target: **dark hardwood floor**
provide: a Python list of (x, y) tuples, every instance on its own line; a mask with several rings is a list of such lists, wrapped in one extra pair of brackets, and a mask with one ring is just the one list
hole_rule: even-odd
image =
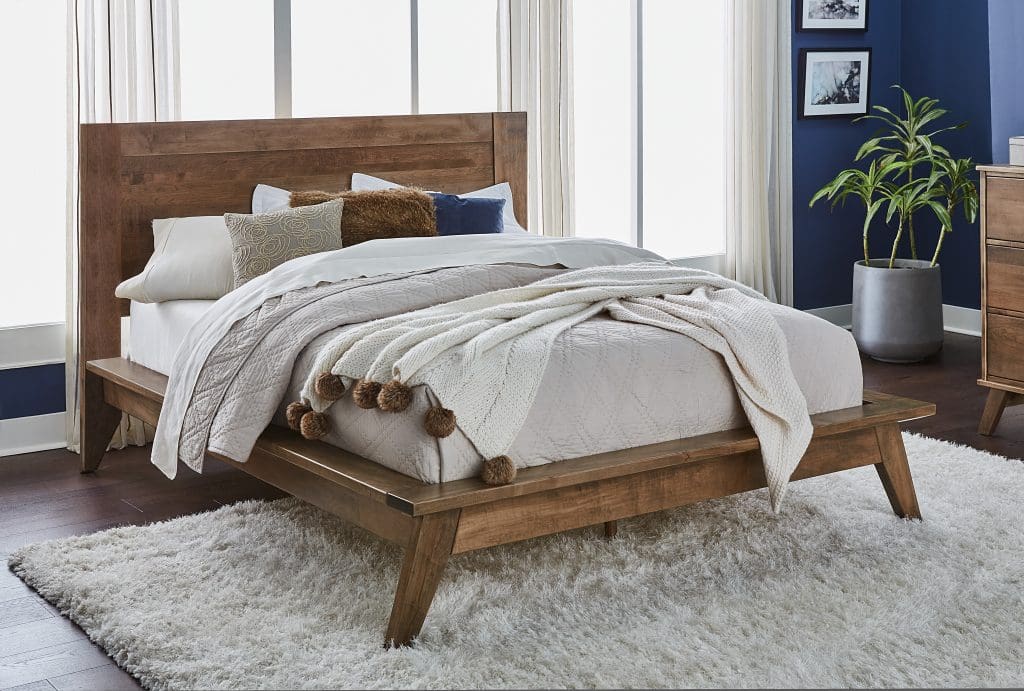
[[(109, 453), (97, 474), (79, 475), (76, 456), (60, 450), (0, 459), (0, 556), (4, 557), (19, 546), (51, 538), (91, 532), (118, 525), (147, 523), (215, 508), (224, 504), (251, 498), (278, 498), (282, 493), (240, 472), (210, 459), (202, 477), (184, 469), (174, 482), (167, 480), (148, 461), (148, 449), (137, 448)], [(83, 632), (63, 618), (5, 568), (0, 568), (0, 690), (11, 687), (37, 690), (138, 688), (134, 681), (111, 662), (100, 649), (90, 643)], [(976, 385), (980, 359), (980, 339), (948, 333), (943, 351), (927, 362), (914, 365), (891, 365), (864, 360), (865, 388), (937, 402), (938, 415), (907, 424), (908, 430), (1024, 459), (1024, 406), (1008, 409), (994, 437), (980, 437), (976, 430), (986, 391)]]

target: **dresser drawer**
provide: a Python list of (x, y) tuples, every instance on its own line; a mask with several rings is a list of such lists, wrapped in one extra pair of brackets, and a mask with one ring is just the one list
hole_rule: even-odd
[(988, 245), (986, 249), (986, 303), (988, 308), (1005, 309), (1024, 313), (1024, 249), (1019, 249)]
[(986, 237), (992, 239), (1020, 241), (1024, 243), (1024, 179), (987, 175), (985, 181), (985, 227)]
[(989, 313), (987, 317), (987, 329), (985, 335), (985, 342), (987, 361), (987, 376), (1024, 382), (1024, 319)]

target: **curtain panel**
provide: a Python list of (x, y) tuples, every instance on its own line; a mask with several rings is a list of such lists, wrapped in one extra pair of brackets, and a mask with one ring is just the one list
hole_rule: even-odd
[(501, 110), (527, 111), (529, 123), (528, 147), (529, 225), (531, 231), (552, 236), (570, 236), (574, 234), (573, 210), (574, 157), (572, 79), (572, 0), (501, 0), (499, 4), (498, 37), (500, 75), (499, 84), (499, 101)]
[[(66, 407), (67, 448), (77, 452), (79, 440), (78, 302), (79, 274), (78, 260), (79, 228), (78, 134), (80, 123), (91, 123), (167, 120), (178, 119), (180, 115), (179, 93), (177, 0), (67, 0), (68, 24), (68, 163), (69, 179), (67, 199)], [(146, 443), (148, 431), (140, 420), (125, 416), (111, 444), (116, 448)]]
[(792, 251), (791, 56), (791, 9), (789, 0), (728, 0), (727, 25), (727, 69), (726, 234), (726, 274), (763, 293), (773, 301), (792, 305)]

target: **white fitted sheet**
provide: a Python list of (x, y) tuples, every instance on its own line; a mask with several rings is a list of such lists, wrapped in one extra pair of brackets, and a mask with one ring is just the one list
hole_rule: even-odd
[(147, 303), (131, 302), (128, 341), (128, 359), (141, 365), (166, 375), (169, 375), (176, 351), (189, 330), (209, 308), (216, 301), (212, 300), (174, 300), (157, 303)]

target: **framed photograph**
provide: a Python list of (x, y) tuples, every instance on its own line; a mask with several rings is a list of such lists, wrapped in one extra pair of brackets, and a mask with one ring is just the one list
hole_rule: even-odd
[(839, 117), (851, 118), (867, 114), (869, 107), (870, 48), (856, 49), (801, 49), (799, 60), (799, 82), (800, 88), (798, 118)]
[(797, 25), (798, 31), (856, 31), (863, 32), (867, 30), (867, 8), (868, 0), (797, 0)]

